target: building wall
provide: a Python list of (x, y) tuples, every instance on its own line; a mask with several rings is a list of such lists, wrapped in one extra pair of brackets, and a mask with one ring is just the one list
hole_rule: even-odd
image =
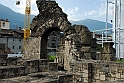
[(52, 32), (51, 32), (50, 36), (48, 38), (48, 42), (47, 45), (48, 43), (47, 47), (52, 48), (57, 48), (59, 43), (60, 35), (60, 31), (54, 31)]
[(10, 50), (14, 53), (18, 53), (22, 52), (22, 49), (23, 39), (19, 38), (12, 38), (6, 37), (8, 38), (0, 38), (0, 43), (2, 43), (6, 44), (7, 47), (11, 49)]
[(10, 27), (10, 22), (8, 21), (3, 21), (5, 20), (1, 21), (0, 22), (0, 28), (3, 29), (9, 29)]

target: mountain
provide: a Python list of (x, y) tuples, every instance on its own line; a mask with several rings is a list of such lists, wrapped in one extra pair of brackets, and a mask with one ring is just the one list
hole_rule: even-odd
[[(19, 27), (24, 27), (24, 14), (22, 14), (15, 12), (11, 9), (1, 4), (0, 5), (0, 19), (8, 19), (10, 22), (10, 27), (11, 29), (15, 29), (17, 25)], [(35, 15), (31, 15), (31, 18), (35, 17), (33, 16)]]
[[(98, 21), (99, 20), (88, 19), (84, 19), (86, 20), (74, 21), (69, 21), (74, 25), (75, 24), (84, 25), (88, 27), (90, 31), (96, 30), (105, 29), (106, 25), (106, 22)], [(112, 24), (108, 23), (108, 27), (111, 28), (112, 28)]]
[[(17, 25), (19, 27), (24, 27), (24, 14), (22, 14), (15, 12), (9, 8), (1, 4), (0, 5), (0, 19), (8, 19), (10, 22), (10, 27), (11, 29), (15, 29)], [(100, 21), (91, 19), (84, 19), (86, 20), (74, 21), (69, 21), (73, 24), (75, 24), (84, 25), (88, 27), (90, 31), (102, 29), (106, 28), (105, 27), (105, 22)], [(112, 27), (112, 24), (108, 24), (108, 27)], [(31, 15), (31, 19), (33, 19), (34, 15)]]

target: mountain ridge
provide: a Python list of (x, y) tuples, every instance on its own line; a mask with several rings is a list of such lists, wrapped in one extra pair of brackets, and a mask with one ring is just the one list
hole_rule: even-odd
[[(0, 4), (0, 18), (3, 19), (8, 19), (10, 22), (10, 28), (12, 29), (16, 29), (16, 27), (22, 27), (23, 29), (24, 25), (24, 14), (21, 14), (14, 11), (8, 7), (4, 6), (5, 5)], [(88, 27), (90, 31), (102, 29), (106, 28), (105, 27), (105, 22), (100, 21), (92, 19), (86, 19), (84, 20), (74, 21), (70, 20), (70, 22), (73, 24), (71, 25), (75, 24), (80, 25), (84, 25)], [(35, 16), (36, 15), (31, 15), (31, 21)], [(112, 27), (112, 24), (108, 23), (108, 27)]]
[[(106, 25), (106, 22), (96, 20), (92, 19), (86, 19), (84, 20), (74, 21), (70, 21), (72, 24), (73, 26), (75, 24), (84, 25), (88, 27), (90, 31), (96, 30), (105, 29)], [(112, 24), (108, 23), (108, 28), (112, 28)]]
[[(24, 27), (24, 14), (21, 14), (14, 11), (8, 7), (4, 6), (5, 5), (0, 4), (0, 19), (8, 19), (10, 22), (10, 27), (11, 29), (15, 29), (17, 27)], [(35, 15), (31, 15), (31, 20), (34, 16)]]

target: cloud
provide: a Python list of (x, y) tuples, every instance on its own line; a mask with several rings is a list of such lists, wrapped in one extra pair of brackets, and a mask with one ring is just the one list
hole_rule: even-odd
[[(65, 8), (59, 5), (62, 9), (68, 16), (68, 19), (71, 20), (81, 20), (87, 18), (91, 18), (95, 19), (98, 18), (98, 19), (102, 17), (103, 18), (105, 18), (106, 14), (106, 4), (100, 4), (102, 5), (99, 7), (96, 8), (98, 9), (94, 9), (89, 11), (86, 10), (86, 11), (79, 10), (82, 8), (79, 9), (80, 5), (79, 7), (77, 6), (76, 6), (72, 8), (67, 8), (67, 7)], [(1, 4), (3, 4), (7, 6), (17, 12), (24, 14), (25, 12), (26, 0), (18, 0), (20, 1), (20, 5), (16, 5), (16, 0), (1, 0)], [(31, 14), (37, 15), (39, 12), (36, 5), (36, 0), (31, 0)], [(112, 18), (113, 14), (112, 16), (113, 12), (113, 7), (114, 5), (110, 3), (109, 4), (109, 15), (108, 13), (109, 18)], [(103, 3), (104, 2), (106, 3), (106, 0), (99, 0)], [(97, 2), (93, 2), (94, 6), (95, 4), (97, 5), (98, 3)], [(71, 3), (73, 2), (69, 2), (67, 3)]]
[[(82, 16), (85, 17), (89, 17), (94, 19), (103, 18), (104, 17), (105, 19), (106, 13), (106, 4), (101, 4), (101, 6), (97, 9), (92, 10), (87, 12), (85, 11)], [(111, 19), (113, 15), (113, 7), (114, 5), (113, 4), (109, 4), (108, 9), (108, 16), (109, 18), (107, 19)]]
[[(26, 1), (27, 0), (20, 0), (20, 5), (14, 5), (17, 10), (16, 11), (20, 13), (25, 14)], [(36, 0), (31, 0), (31, 14), (36, 15), (38, 14), (38, 10), (36, 4)]]
[(68, 19), (71, 20), (78, 20), (80, 16), (78, 13), (79, 9), (78, 7), (70, 8), (69, 7), (66, 11), (64, 7), (63, 7), (64, 8), (64, 12), (68, 15)]
[(84, 12), (84, 16), (91, 16), (97, 14), (97, 11), (96, 10), (92, 10), (88, 12)]
[(71, 14), (75, 14), (78, 10), (80, 8), (76, 7), (71, 9), (70, 8), (66, 9), (68, 10), (64, 12), (66, 12), (71, 15)]
[[(105, 21), (106, 11), (106, 4), (101, 4), (100, 7), (99, 7), (96, 9), (90, 10), (92, 11), (88, 11), (80, 12), (79, 14), (79, 8), (77, 7), (71, 8), (65, 9), (67, 8), (62, 7), (63, 11), (68, 15), (68, 19), (71, 20), (80, 20), (88, 18), (94, 19), (98, 20)], [(112, 14), (113, 10), (113, 6), (115, 6), (113, 4), (109, 4), (108, 9), (109, 9), (108, 12), (108, 16), (109, 18), (107, 19), (112, 19), (113, 13)], [(96, 2), (93, 3), (96, 4)]]

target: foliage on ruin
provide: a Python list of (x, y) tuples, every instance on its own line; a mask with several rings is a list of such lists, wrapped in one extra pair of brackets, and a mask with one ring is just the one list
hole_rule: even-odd
[(52, 62), (54, 62), (54, 59), (57, 57), (54, 55), (47, 55), (47, 58)]

